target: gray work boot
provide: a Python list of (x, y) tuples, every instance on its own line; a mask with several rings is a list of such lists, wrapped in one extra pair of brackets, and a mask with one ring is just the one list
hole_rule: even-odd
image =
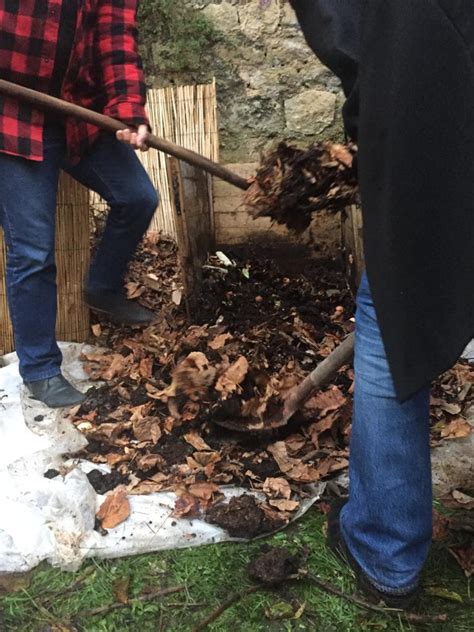
[(66, 380), (62, 374), (60, 374), (51, 378), (24, 383), (33, 398), (42, 402), (51, 408), (57, 408), (74, 406), (80, 404), (85, 401), (87, 395), (82, 393), (75, 388)]
[(94, 311), (104, 315), (112, 322), (121, 325), (149, 325), (155, 317), (154, 313), (132, 300), (128, 300), (122, 292), (94, 292), (88, 291), (85, 296), (87, 305)]

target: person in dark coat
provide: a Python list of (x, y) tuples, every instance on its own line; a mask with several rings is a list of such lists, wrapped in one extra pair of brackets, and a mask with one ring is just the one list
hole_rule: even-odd
[(329, 521), (329, 544), (351, 564), (361, 587), (371, 597), (396, 607), (407, 607), (418, 593), (421, 572), (431, 544), (432, 497), (429, 440), (429, 383), (456, 361), (474, 334), (474, 6), (469, 2), (445, 0), (290, 0), (311, 48), (321, 60), (340, 77), (346, 97), (343, 115), (348, 136), (359, 145), (358, 166), (363, 211), (366, 268), (357, 297), (354, 412), (350, 464), (350, 491), (348, 501), (333, 508)]
[(149, 224), (158, 204), (157, 194), (133, 149), (145, 149), (149, 130), (145, 109), (145, 84), (138, 50), (136, 22), (137, 0), (111, 0), (83, 2), (79, 0), (50, 0), (42, 2), (30, 0), (26, 2), (0, 2), (0, 77), (120, 119), (125, 127), (115, 137), (100, 134), (96, 127), (74, 119), (61, 121), (11, 97), (0, 95), (0, 220), (7, 246), (7, 274), (8, 296), (21, 375), (31, 394), (51, 407), (79, 404), (85, 398), (61, 374), (62, 356), (55, 339), (56, 306), (55, 227), (55, 204), (60, 167), (83, 184), (99, 193), (110, 205), (111, 209), (103, 236), (92, 263), (87, 288), (87, 301), (91, 307), (124, 324), (148, 324), (154, 316), (151, 312), (127, 300), (122, 291), (122, 282), (126, 267)]

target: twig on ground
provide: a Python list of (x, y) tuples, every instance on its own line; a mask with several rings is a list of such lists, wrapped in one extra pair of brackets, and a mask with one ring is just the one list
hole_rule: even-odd
[(131, 598), (128, 602), (124, 603), (116, 602), (112, 604), (83, 611), (76, 614), (73, 618), (74, 620), (99, 615), (104, 615), (116, 610), (133, 606), (134, 603), (139, 602), (144, 602), (149, 601), (185, 590), (186, 586), (182, 585), (181, 586), (177, 586), (158, 590), (135, 597)]
[(424, 615), (412, 613), (397, 609), (386, 608), (379, 606), (373, 605), (354, 595), (350, 595), (340, 590), (331, 584), (323, 581), (307, 571), (302, 571), (300, 577), (306, 578), (323, 591), (330, 593), (342, 598), (359, 607), (385, 615), (399, 615), (411, 623), (420, 623), (424, 624), (429, 623), (444, 622), (448, 620), (447, 614), (433, 615)]
[(191, 632), (201, 632), (205, 629), (225, 612), (229, 608), (244, 597), (259, 591), (264, 591), (265, 587), (257, 585), (248, 588), (238, 593), (233, 593), (217, 608), (211, 612), (209, 616), (195, 627)]

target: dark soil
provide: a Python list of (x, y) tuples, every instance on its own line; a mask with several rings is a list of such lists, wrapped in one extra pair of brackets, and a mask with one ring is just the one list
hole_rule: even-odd
[(265, 585), (274, 586), (282, 583), (286, 581), (292, 576), (296, 574), (301, 566), (301, 557), (292, 554), (285, 548), (275, 548), (271, 547), (267, 550), (249, 564), (248, 568), (248, 572), (251, 578), (256, 581)]
[(87, 478), (94, 489), (98, 494), (102, 495), (120, 485), (128, 481), (128, 477), (114, 470), (110, 473), (106, 474), (97, 469), (91, 471), (87, 474)]
[(227, 531), (231, 537), (250, 539), (264, 533), (272, 532), (283, 526), (284, 522), (277, 519), (269, 519), (254, 497), (247, 495), (243, 495), (239, 497), (232, 498), (228, 504), (221, 503), (211, 506), (206, 515), (206, 520), (211, 523), (219, 526)]

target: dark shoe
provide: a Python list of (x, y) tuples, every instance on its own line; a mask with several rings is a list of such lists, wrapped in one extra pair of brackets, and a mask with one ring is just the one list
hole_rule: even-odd
[(60, 374), (51, 378), (27, 383), (25, 385), (35, 400), (41, 401), (51, 408), (57, 408), (73, 406), (77, 405), (85, 401), (86, 395), (76, 389)]
[(91, 309), (106, 316), (111, 321), (120, 325), (147, 325), (151, 323), (155, 317), (154, 313), (138, 304), (137, 302), (129, 300), (120, 292), (104, 292), (100, 293), (90, 292), (86, 292), (86, 302)]
[(371, 603), (376, 604), (383, 603), (386, 607), (395, 609), (406, 610), (410, 608), (419, 595), (419, 589), (418, 587), (407, 593), (401, 594), (392, 594), (383, 592), (377, 589), (354, 558), (348, 549), (344, 541), (340, 528), (340, 512), (349, 499), (339, 499), (333, 502), (328, 518), (327, 543), (329, 547), (335, 554), (345, 565), (350, 567), (355, 576), (358, 587), (361, 591)]

